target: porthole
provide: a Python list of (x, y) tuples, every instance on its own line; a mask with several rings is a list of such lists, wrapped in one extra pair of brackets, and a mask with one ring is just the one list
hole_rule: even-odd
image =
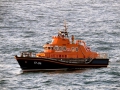
[(61, 58), (61, 55), (59, 55), (59, 58)]
[(67, 58), (67, 55), (65, 55), (65, 58)]

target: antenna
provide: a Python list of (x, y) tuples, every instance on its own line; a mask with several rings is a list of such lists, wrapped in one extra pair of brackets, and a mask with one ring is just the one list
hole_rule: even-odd
[(65, 32), (64, 30), (65, 37), (68, 37), (67, 27), (66, 22), (66, 20), (64, 20), (64, 24), (65, 30), (64, 28)]
[(65, 19), (64, 22), (65, 32), (67, 32), (67, 28), (66, 21)]

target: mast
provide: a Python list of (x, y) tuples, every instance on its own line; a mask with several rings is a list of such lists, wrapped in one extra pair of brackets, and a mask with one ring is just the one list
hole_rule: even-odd
[(66, 21), (64, 21), (64, 30), (63, 31), (59, 31), (58, 34), (58, 36), (68, 38), (68, 34), (67, 29)]
[(69, 37), (68, 36), (67, 28), (68, 30), (66, 23), (66, 21), (64, 21), (64, 27), (65, 27), (64, 31), (65, 37)]
[(65, 32), (67, 32), (67, 28), (66, 21), (64, 21)]

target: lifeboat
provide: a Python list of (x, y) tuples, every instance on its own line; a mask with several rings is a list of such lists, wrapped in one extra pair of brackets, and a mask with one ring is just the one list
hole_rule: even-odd
[(26, 52), (22, 52), (20, 56), (17, 56), (16, 54), (15, 58), (18, 62), (20, 66), (23, 71), (31, 71), (44, 70), (69, 69), (73, 69), (90, 68), (94, 68), (107, 67), (109, 63), (108, 53), (99, 53), (91, 50), (91, 48), (86, 45), (85, 41), (81, 40), (76, 40), (74, 39), (74, 35), (71, 36), (71, 38), (69, 38), (69, 35), (68, 35), (66, 23), (65, 22), (64, 29), (64, 30), (59, 31), (57, 36), (53, 36), (52, 39), (51, 43), (46, 43), (43, 47), (44, 50), (43, 51), (38, 53)]

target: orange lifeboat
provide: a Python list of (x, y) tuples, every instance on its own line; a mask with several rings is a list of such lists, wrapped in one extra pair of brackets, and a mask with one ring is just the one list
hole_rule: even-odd
[(37, 54), (32, 54), (32, 52), (23, 52), (20, 57), (16, 55), (15, 57), (23, 71), (46, 70), (63, 69), (69, 69), (90, 68), (103, 67), (107, 67), (108, 63), (109, 63), (109, 59), (107, 54), (105, 53), (98, 53), (91, 50), (86, 44), (83, 40), (75, 40), (74, 35), (71, 36), (71, 39), (69, 39), (66, 23), (65, 23), (64, 27), (66, 28), (62, 31), (59, 31), (57, 36), (53, 36), (52, 39), (51, 43), (46, 43), (43, 47), (44, 51), (43, 52), (35, 53)]

